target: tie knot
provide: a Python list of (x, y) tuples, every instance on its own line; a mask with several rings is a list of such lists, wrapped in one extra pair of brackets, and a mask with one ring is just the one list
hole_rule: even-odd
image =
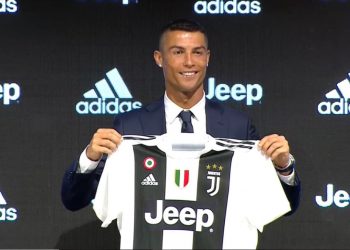
[(181, 121), (187, 122), (191, 122), (191, 120), (192, 112), (188, 110), (184, 110), (180, 112), (179, 117), (183, 120)]
[(180, 112), (179, 116), (181, 119), (183, 123), (182, 122), (182, 127), (181, 132), (186, 133), (193, 133), (193, 128), (191, 120), (192, 114), (192, 112), (188, 110), (188, 111), (183, 110), (183, 111)]

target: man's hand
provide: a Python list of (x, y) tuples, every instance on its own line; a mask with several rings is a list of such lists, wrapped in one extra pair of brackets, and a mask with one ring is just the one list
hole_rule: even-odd
[(290, 150), (288, 142), (284, 136), (275, 134), (270, 135), (266, 136), (260, 141), (259, 146), (264, 153), (271, 158), (271, 159), (274, 163), (276, 165), (281, 168), (287, 167), (289, 163), (289, 156)]
[(112, 129), (98, 129), (94, 134), (87, 148), (86, 153), (88, 158), (93, 161), (97, 161), (101, 158), (103, 154), (109, 154), (116, 150), (120, 143), (121, 143), (122, 137), (116, 130)]

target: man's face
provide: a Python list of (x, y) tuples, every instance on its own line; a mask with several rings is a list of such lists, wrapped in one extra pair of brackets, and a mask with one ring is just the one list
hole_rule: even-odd
[(160, 51), (155, 51), (154, 56), (157, 64), (163, 68), (167, 94), (170, 96), (176, 95), (180, 92), (186, 95), (192, 95), (200, 93), (202, 96), (203, 88), (203, 83), (205, 76), (210, 54), (204, 34), (199, 32), (173, 31), (169, 31), (164, 34), (160, 43)]

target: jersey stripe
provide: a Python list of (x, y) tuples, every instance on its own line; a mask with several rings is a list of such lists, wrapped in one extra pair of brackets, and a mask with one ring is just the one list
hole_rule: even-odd
[[(150, 211), (153, 215), (157, 212), (153, 210), (156, 206), (155, 202), (158, 200), (165, 200), (165, 174), (166, 158), (165, 153), (161, 151), (155, 146), (134, 145), (135, 165), (135, 207), (134, 212), (135, 216), (134, 223), (134, 238), (133, 249), (162, 249), (163, 234), (163, 230), (159, 229), (157, 230), (145, 221), (145, 211)], [(145, 157), (152, 157), (158, 165), (150, 171), (143, 167)], [(158, 185), (141, 185), (141, 182), (151, 173), (156, 182), (157, 181)]]
[[(214, 213), (215, 219), (213, 224), (210, 228), (206, 228), (199, 232), (194, 232), (193, 249), (222, 249), (226, 211), (230, 179), (231, 167), (231, 163), (234, 152), (232, 151), (223, 151), (219, 153), (214, 151), (211, 151), (201, 156), (200, 160), (197, 195), (197, 204), (205, 204), (206, 208), (208, 208)], [(220, 186), (218, 193), (213, 196), (210, 196), (207, 191), (211, 188), (212, 183), (208, 178), (211, 174), (215, 177), (220, 178), (220, 181), (215, 184)]]

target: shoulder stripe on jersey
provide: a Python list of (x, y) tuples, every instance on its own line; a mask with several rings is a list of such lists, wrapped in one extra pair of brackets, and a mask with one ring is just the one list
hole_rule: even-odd
[(216, 142), (217, 145), (232, 149), (234, 148), (238, 148), (251, 149), (253, 148), (256, 142), (257, 141), (249, 140), (241, 140), (226, 138), (215, 138)]
[(249, 140), (239, 140), (235, 139), (223, 138), (214, 138), (218, 141), (220, 141), (233, 144), (240, 144), (255, 145), (255, 141)]
[(231, 144), (223, 143), (219, 141), (216, 142), (217, 145), (232, 149), (233, 148), (237, 148), (252, 149), (253, 147), (254, 146), (242, 144)]
[(139, 140), (143, 141), (152, 140), (156, 138), (156, 136), (150, 136), (152, 135), (147, 136), (135, 135), (126, 135), (122, 136), (124, 138), (122, 139), (131, 140)]

